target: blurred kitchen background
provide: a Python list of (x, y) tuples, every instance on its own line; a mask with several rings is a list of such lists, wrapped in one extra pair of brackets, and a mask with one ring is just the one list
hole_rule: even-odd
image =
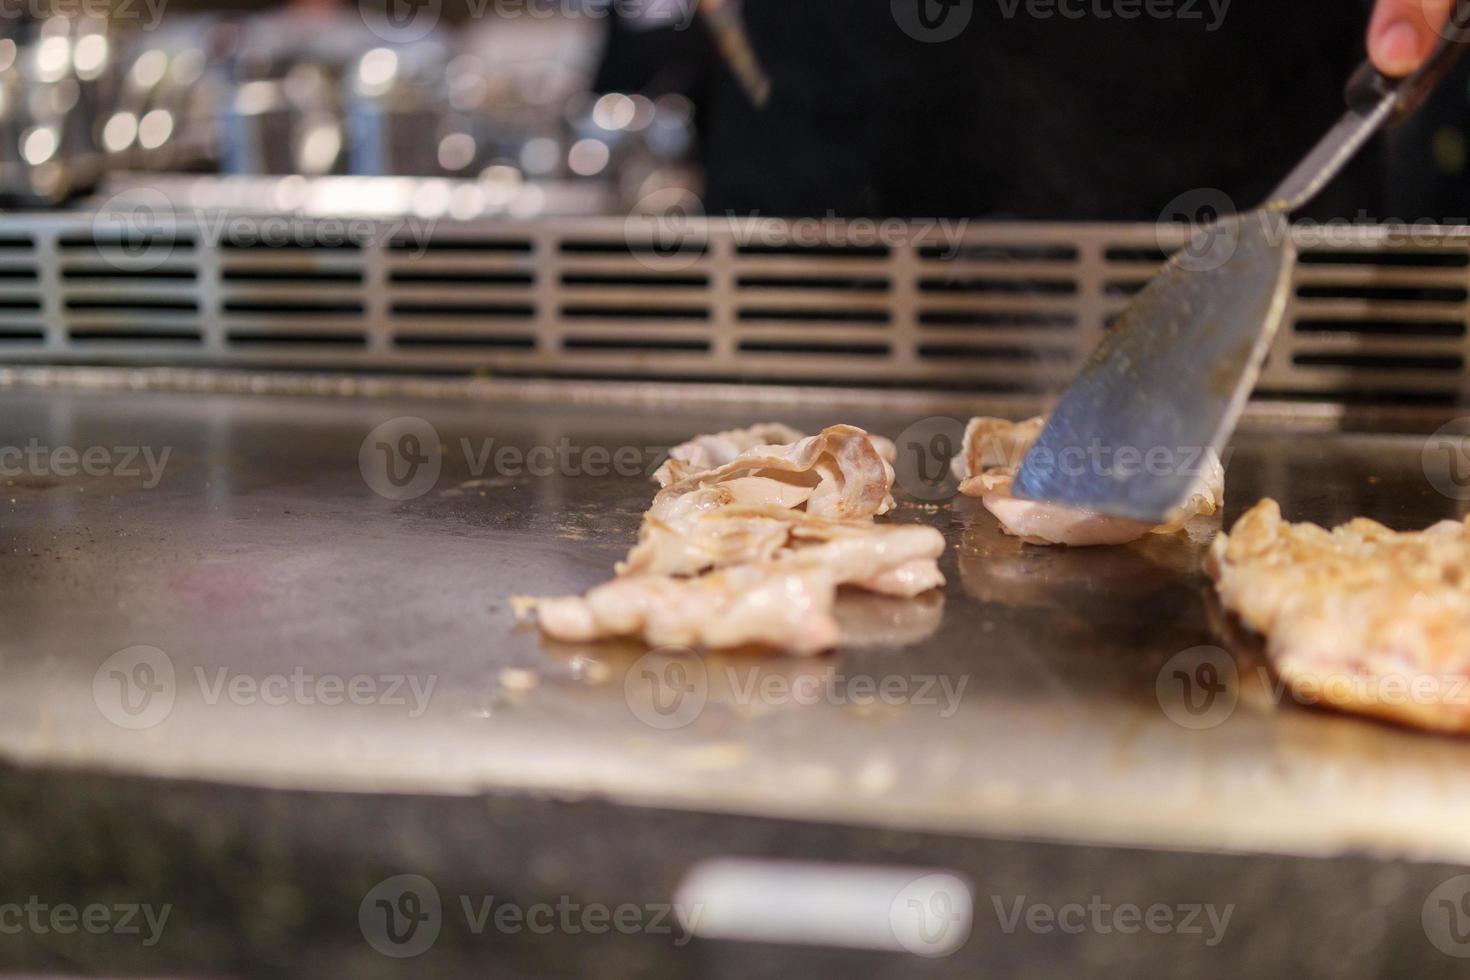
[[(980, 196), (932, 196), (910, 161), (894, 166), (904, 177), (869, 204), (843, 197), (845, 162), (817, 132), (803, 149), (800, 126), (780, 131), (779, 147), (752, 148), (770, 87), (737, 0), (304, 0), (283, 6), (211, 0), (8, 0), (0, 20), (0, 208), (49, 207), (107, 195), (141, 182), (192, 208), (268, 209), (275, 212), (399, 214), (460, 219), (627, 214), (652, 195), (660, 212), (699, 208), (704, 160), (739, 158), (766, 203), (783, 201), (780, 185), (789, 182), (791, 207), (773, 204), (767, 210), (802, 214), (817, 197), (837, 213), (1150, 220), (1159, 205), (1191, 183), (1152, 178), (1147, 184), (1150, 207), (1116, 205), (1086, 215), (1065, 199), (1008, 209)], [(1470, 220), (1470, 65), (1442, 87), (1426, 111), (1394, 135), (1365, 167), (1386, 194), (1349, 197), (1336, 212), (1352, 219)], [(947, 73), (945, 57), (974, 60), (971, 48), (909, 43), (895, 30), (885, 11), (844, 25), (852, 36), (881, 35), (880, 53), (904, 42)], [(852, 126), (893, 134), (895, 124), (855, 86), (835, 125)], [(1362, 55), (1356, 47), (1366, 3), (1357, 3), (1330, 46), (1342, 55), (1325, 69), (1334, 79)], [(902, 139), (877, 154), (878, 161), (908, 153), (973, 156), (975, 137), (953, 132), (946, 145), (911, 147)], [(723, 144), (707, 146), (701, 139), (700, 110), (749, 118)], [(753, 198), (714, 187), (717, 206)], [(823, 70), (822, 38), (811, 38), (813, 71)], [(856, 59), (882, 78), (884, 56)], [(792, 8), (793, 31), (818, 21)], [(986, 94), (952, 92), (983, 107)], [(1248, 197), (1249, 180), (1226, 191)], [(354, 178), (390, 176), (408, 180), (363, 182)], [(720, 180), (740, 190), (738, 173)], [(782, 13), (762, 7), (763, 23)], [(983, 187), (983, 166), (971, 182)]]
[[(163, 0), (24, 0), (7, 9), (0, 30), (0, 207), (53, 207), (145, 183), (186, 207), (322, 214), (402, 214), (463, 219), (624, 213), (652, 193), (662, 202), (699, 192), (697, 119), (677, 72), (652, 72), (637, 91), (613, 91), (596, 79), (612, 20), (609, 4), (533, 0), (442, 8), (438, 0), (364, 0), (363, 5), (308, 2), (279, 7), (241, 5), (215, 10)], [(693, 27), (690, 0), (646, 3), (617, 28), (660, 35)]]

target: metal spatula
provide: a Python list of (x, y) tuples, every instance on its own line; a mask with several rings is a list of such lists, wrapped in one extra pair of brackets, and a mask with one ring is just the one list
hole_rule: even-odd
[(1064, 394), (1013, 483), (1014, 495), (1158, 524), (1187, 497), (1199, 475), (1203, 454), (1222, 451), (1260, 374), (1262, 363), (1283, 317), (1295, 254), (1288, 228), (1288, 214), (1311, 200), (1382, 126), (1412, 113), (1470, 44), (1470, 0), (1459, 0), (1443, 39), (1421, 70), (1403, 79), (1388, 79), (1366, 62), (1348, 83), (1348, 111), (1261, 207), (1202, 229), (1189, 247), (1177, 253), (1134, 300)]

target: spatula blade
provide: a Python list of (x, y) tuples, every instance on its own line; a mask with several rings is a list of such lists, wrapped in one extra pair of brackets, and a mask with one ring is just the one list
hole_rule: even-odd
[(1257, 380), (1266, 354), (1283, 317), (1294, 255), (1285, 217), (1276, 212), (1256, 211), (1223, 220), (1196, 237), (1192, 246), (1176, 254), (1136, 298), (1064, 394), (1013, 483), (1013, 495), (1158, 524), (1189, 495), (1209, 451), (1221, 453)]

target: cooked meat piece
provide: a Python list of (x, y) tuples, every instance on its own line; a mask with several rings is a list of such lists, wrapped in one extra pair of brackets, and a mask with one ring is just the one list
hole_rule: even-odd
[(1202, 456), (1202, 472), (1194, 490), (1163, 525), (1154, 525), (1062, 506), (1018, 499), (1010, 495), (1011, 484), (1033, 442), (1045, 426), (1044, 416), (1017, 423), (984, 417), (972, 419), (967, 426), (961, 453), (952, 460), (952, 469), (961, 480), (960, 493), (980, 498), (1006, 532), (1038, 545), (1092, 546), (1125, 544), (1151, 533), (1175, 533), (1194, 516), (1214, 514), (1223, 504), (1224, 470), (1214, 453)]
[(1363, 517), (1329, 531), (1312, 523), (1286, 523), (1275, 500), (1264, 500), (1215, 541), (1206, 564), (1224, 606), (1264, 637), (1268, 657), (1298, 699), (1383, 717), (1434, 730), (1470, 734), (1470, 522), (1446, 521), (1419, 532), (1396, 532)]
[[(805, 438), (805, 433), (780, 423), (761, 423), (746, 428), (699, 436), (670, 450), (669, 457), (655, 472), (653, 477), (662, 488), (701, 472), (722, 466), (754, 448), (768, 445), (785, 446)], [(868, 438), (882, 459), (892, 465), (897, 459), (897, 445), (885, 437), (869, 433)]]
[[(660, 517), (645, 515), (636, 546), (616, 569), (618, 576), (657, 574), (666, 575), (694, 575), (709, 569), (772, 559), (789, 542), (790, 523), (771, 516), (767, 509), (784, 514), (800, 514), (778, 501), (754, 500), (755, 507), (747, 506), (728, 484), (697, 490), (673, 500)], [(778, 487), (788, 487), (776, 481), (768, 481)], [(751, 496), (780, 497), (776, 494)]]
[[(679, 497), (697, 490), (739, 479), (756, 477), (785, 484), (789, 500), (801, 499), (809, 515), (838, 520), (858, 520), (886, 513), (894, 506), (890, 491), (895, 471), (882, 457), (865, 431), (852, 426), (836, 425), (786, 446), (757, 446), (712, 469), (696, 472), (666, 486), (655, 498), (649, 514), (662, 520)], [(767, 485), (761, 485), (766, 492), (775, 489)]]
[(739, 455), (757, 446), (772, 445), (786, 445), (803, 438), (803, 433), (781, 423), (759, 423), (746, 428), (699, 436), (671, 449), (668, 458), (653, 475), (660, 486), (665, 486), (696, 473), (724, 465)]
[(957, 479), (963, 481), (995, 468), (1019, 469), (1027, 452), (1045, 426), (1046, 417), (1039, 416), (1017, 423), (995, 417), (976, 417), (969, 420), (964, 433), (961, 452), (951, 460), (951, 469)]
[[(863, 520), (891, 506), (892, 468), (880, 458), (865, 433), (849, 426), (837, 426), (787, 447), (763, 446), (741, 454), (722, 466), (697, 473), (659, 492), (644, 519), (637, 544), (617, 570), (619, 575), (644, 574), (688, 575), (736, 564), (769, 559), (787, 542), (787, 522), (749, 510), (754, 507)], [(739, 515), (726, 512), (739, 507)]]
[(624, 636), (639, 637), (653, 645), (675, 644), (720, 648), (759, 644), (799, 654), (816, 654), (837, 645), (840, 633), (832, 611), (838, 585), (849, 584), (893, 595), (915, 595), (944, 582), (935, 562), (945, 549), (942, 535), (932, 527), (836, 523), (790, 511), (770, 510), (749, 514), (789, 525), (790, 545), (774, 559), (730, 566), (693, 579), (654, 574), (628, 575), (594, 588), (584, 596), (536, 600), (518, 605), (533, 609), (539, 627), (552, 638), (577, 642)]
[(569, 642), (587, 642), (617, 637), (637, 637), (651, 645), (678, 645), (720, 648), (759, 644), (803, 655), (819, 653), (838, 644), (839, 628), (830, 613), (836, 587), (821, 569), (766, 563), (732, 567), (697, 578), (642, 576), (620, 578), (592, 589), (583, 597), (537, 599), (531, 604), (538, 626), (548, 637)]
[(542, 631), (558, 640), (581, 641), (627, 636), (658, 644), (683, 644), (718, 648), (761, 644), (800, 653), (816, 653), (834, 646), (840, 637), (833, 611), (837, 586), (847, 584), (892, 596), (912, 597), (945, 583), (936, 561), (945, 548), (942, 534), (929, 527), (876, 525), (871, 518), (892, 508), (892, 443), (843, 424), (781, 446), (764, 442), (785, 427), (766, 425), (699, 438), (676, 449), (657, 477), (664, 485), (645, 516), (637, 544), (617, 569), (618, 578), (579, 597), (513, 600), (519, 614), (533, 612)]

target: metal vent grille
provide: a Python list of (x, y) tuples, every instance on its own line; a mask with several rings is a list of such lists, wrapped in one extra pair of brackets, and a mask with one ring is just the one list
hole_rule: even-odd
[(0, 357), (12, 351), (43, 347), (46, 337), (43, 316), (41, 270), (32, 236), (15, 232), (0, 232)]
[[(104, 213), (15, 215), (0, 234), (0, 358), (8, 362), (194, 364), (651, 378), (766, 380), (1042, 392), (1058, 389), (1185, 231), (1141, 225), (851, 223), (708, 220), (686, 224), (675, 237), (654, 224), (614, 219), (460, 222), (344, 221), (244, 214), (185, 217), (170, 227), (139, 229)], [(1339, 228), (1330, 247), (1297, 235), (1301, 250), (1287, 320), (1262, 379), (1265, 394), (1341, 400), (1467, 401), (1467, 302), (1470, 298), (1470, 228), (1414, 229), (1412, 245), (1382, 227)]]

